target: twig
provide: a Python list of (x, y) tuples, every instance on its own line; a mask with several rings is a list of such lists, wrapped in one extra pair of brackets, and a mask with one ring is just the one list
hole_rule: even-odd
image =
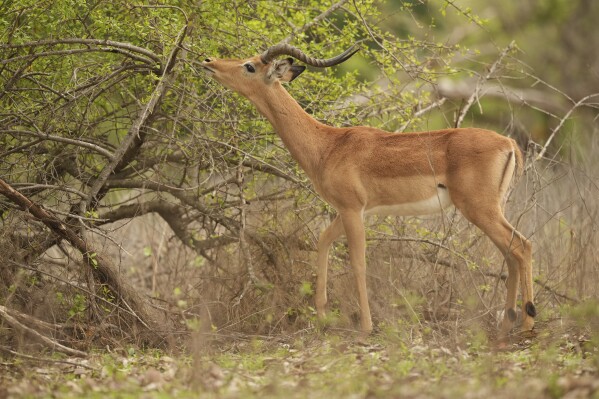
[(154, 53), (144, 48), (127, 43), (112, 41), (113, 40), (92, 39), (70, 38), (64, 38), (66, 39), (46, 40), (42, 40), (34, 42), (30, 42), (19, 44), (14, 44), (10, 43), (0, 44), (0, 49), (5, 48), (27, 48), (43, 46), (54, 46), (64, 44), (74, 44), (93, 45), (108, 46), (142, 54), (151, 59), (158, 64), (162, 63), (160, 57)]
[(504, 58), (507, 54), (515, 48), (515, 43), (513, 40), (500, 54), (498, 58), (490, 67), (487, 73), (483, 76), (479, 76), (474, 90), (472, 94), (471, 94), (463, 108), (460, 111), (456, 119), (455, 126), (457, 129), (461, 125), (466, 114), (476, 99), (477, 100), (479, 97), (480, 91), (484, 83), (493, 75)]
[(50, 363), (55, 363), (66, 364), (84, 368), (94, 371), (99, 371), (96, 368), (80, 363), (73, 362), (65, 360), (54, 359), (44, 358), (37, 356), (32, 356), (11, 350), (11, 349), (4, 346), (0, 346), (0, 350), (4, 351), (9, 354), (30, 360), (34, 361)]
[(435, 108), (439, 107), (444, 104), (447, 99), (445, 96), (438, 100), (433, 102), (425, 107), (420, 109), (413, 114), (402, 126), (394, 132), (402, 132), (411, 124), (414, 119), (419, 117), (432, 110)]
[(120, 49), (108, 48), (85, 48), (81, 49), (60, 50), (43, 52), (24, 55), (6, 59), (0, 61), (0, 65), (3, 65), (22, 60), (33, 60), (42, 57), (57, 56), (70, 55), (94, 52), (106, 52), (122, 54), (148, 65), (153, 65), (152, 61), (145, 58)]
[(57, 324), (49, 323), (38, 319), (26, 314), (17, 311), (0, 305), (0, 312), (8, 314), (16, 318), (24, 319), (42, 329), (56, 330), (64, 328), (64, 326)]
[(595, 97), (599, 97), (599, 93), (595, 93), (584, 97), (573, 105), (560, 121), (558, 125), (553, 129), (549, 137), (541, 150), (529, 165), (524, 169), (527, 170), (532, 167), (533, 163), (543, 158), (550, 144), (555, 137), (557, 133), (570, 116), (578, 107), (582, 105), (588, 100)]
[(0, 130), (0, 133), (4, 133), (14, 135), (16, 134), (33, 136), (47, 140), (48, 140), (70, 144), (85, 148), (90, 149), (100, 154), (105, 156), (109, 159), (113, 159), (113, 154), (109, 151), (105, 149), (98, 145), (79, 140), (37, 132), (22, 130)]
[(133, 8), (139, 8), (166, 9), (174, 9), (182, 13), (186, 21), (186, 26), (190, 25), (189, 24), (189, 19), (186, 12), (181, 8), (177, 6), (171, 5), (132, 5)]
[(413, 74), (395, 54), (391, 51), (386, 48), (383, 44), (376, 36), (368, 24), (366, 20), (363, 16), (355, 0), (352, 0), (358, 16), (368, 33), (372, 40), (382, 49), (387, 53), (388, 53), (391, 58), (395, 60), (410, 77), (411, 78), (416, 78)]
[[(206, 142), (210, 144), (215, 144), (220, 145), (237, 152), (244, 156), (245, 162), (249, 162), (247, 166), (281, 177), (301, 186), (302, 182), (296, 178), (275, 166), (261, 159), (237, 146), (235, 146), (226, 142), (210, 138), (199, 136), (188, 126), (177, 121), (168, 115), (164, 115), (163, 117), (170, 119), (183, 129), (198, 139)], [(307, 186), (303, 188), (315, 193)], [(227, 161), (228, 163), (233, 164), (233, 161)]]
[[(15, 187), (19, 187), (20, 191), (27, 190), (36, 190), (40, 189), (47, 190), (45, 189), (53, 190), (57, 190), (75, 194), (84, 199), (88, 197), (86, 194), (74, 188), (70, 187), (57, 185), (47, 184), (18, 183), (12, 185)], [(76, 215), (68, 214), (70, 216), (74, 216)], [(84, 218), (87, 219), (92, 219), (90, 218)]]
[(21, 323), (16, 319), (10, 315), (6, 312), (4, 307), (0, 306), (0, 314), (10, 325), (14, 327), (25, 331), (33, 335), (49, 346), (67, 354), (80, 357), (87, 357), (87, 353), (74, 349), (65, 346), (43, 335), (37, 331)]
[(554, 289), (549, 286), (544, 282), (543, 283), (540, 279), (536, 278), (535, 280), (534, 278), (534, 282), (546, 290), (555, 295), (575, 303), (579, 303), (580, 301), (565, 294), (558, 292)]
[(417, 238), (401, 237), (396, 237), (384, 234), (386, 236), (383, 238), (369, 238), (368, 241), (375, 240), (383, 241), (400, 242), (417, 242), (432, 245), (445, 250), (462, 259), (467, 264), (474, 263), (468, 259), (462, 254), (452, 249), (441, 243), (433, 241), (426, 239)]

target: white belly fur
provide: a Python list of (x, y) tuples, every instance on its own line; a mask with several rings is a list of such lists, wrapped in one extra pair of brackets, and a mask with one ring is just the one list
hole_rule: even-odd
[(388, 215), (405, 216), (415, 216), (433, 214), (438, 213), (452, 204), (447, 189), (439, 188), (437, 190), (437, 195), (431, 197), (420, 201), (400, 204), (377, 206), (366, 210), (364, 215), (377, 215), (384, 216)]

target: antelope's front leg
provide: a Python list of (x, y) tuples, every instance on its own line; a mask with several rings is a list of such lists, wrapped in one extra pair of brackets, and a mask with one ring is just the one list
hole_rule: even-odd
[(361, 321), (361, 326), (362, 332), (367, 334), (372, 331), (372, 323), (368, 299), (366, 281), (365, 244), (365, 229), (363, 221), (363, 216), (361, 211), (357, 212), (345, 212), (341, 214), (343, 225), (348, 241), (350, 261), (355, 277), (358, 291)]
[(332, 244), (337, 238), (343, 234), (343, 225), (340, 216), (337, 216), (332, 222), (321, 234), (318, 243), (317, 274), (315, 301), (318, 318), (323, 321), (326, 315), (325, 308), (327, 301), (327, 295), (326, 291), (327, 285), (327, 280), (328, 260), (329, 250)]

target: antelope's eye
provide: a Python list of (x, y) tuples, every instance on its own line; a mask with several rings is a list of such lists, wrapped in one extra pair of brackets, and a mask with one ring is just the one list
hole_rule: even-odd
[(253, 65), (249, 63), (245, 64), (244, 65), (244, 66), (248, 72), (253, 73), (255, 72), (255, 69)]

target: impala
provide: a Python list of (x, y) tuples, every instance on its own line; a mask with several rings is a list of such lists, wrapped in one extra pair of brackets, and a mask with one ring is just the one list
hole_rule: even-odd
[(285, 90), (280, 82), (291, 82), (303, 72), (306, 67), (293, 65), (293, 58), (277, 58), (285, 54), (312, 66), (329, 67), (344, 62), (357, 51), (353, 47), (338, 56), (328, 59), (316, 59), (287, 44), (277, 44), (259, 55), (245, 59), (206, 59), (201, 65), (208, 74), (226, 87), (248, 98), (270, 122), (291, 154), (308, 176), (321, 197), (337, 210), (337, 216), (321, 234), (318, 243), (315, 301), (318, 318), (325, 318), (328, 253), (332, 242), (344, 234), (348, 241), (350, 263), (356, 279), (360, 313), (361, 330), (366, 333), (373, 331), (367, 292), (365, 265), (365, 216), (373, 214), (386, 215), (420, 215), (437, 213), (452, 205), (489, 237), (505, 257), (508, 266), (507, 297), (499, 337), (506, 337), (515, 323), (518, 285), (522, 282), (522, 330), (532, 330), (536, 311), (533, 303), (532, 244), (509, 224), (503, 215), (502, 202), (513, 176), (522, 172), (522, 154), (515, 141), (492, 131), (474, 128), (460, 128), (410, 133), (392, 133), (367, 126), (333, 127), (314, 120)]

